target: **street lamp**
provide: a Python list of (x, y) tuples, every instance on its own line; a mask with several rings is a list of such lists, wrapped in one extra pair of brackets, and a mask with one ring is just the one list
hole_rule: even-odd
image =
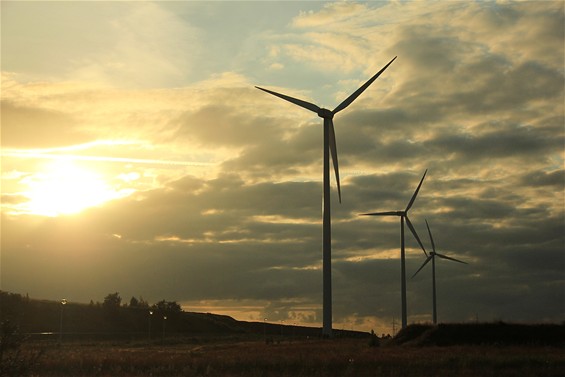
[(60, 322), (59, 341), (60, 344), (62, 342), (63, 330), (63, 317), (64, 307), (67, 303), (67, 301), (64, 297), (60, 302), (61, 303)]
[(153, 312), (152, 310), (149, 310), (148, 323), (148, 333), (149, 341), (151, 341), (151, 324)]
[(167, 316), (163, 316), (163, 329), (162, 340), (164, 343), (165, 332), (166, 324)]

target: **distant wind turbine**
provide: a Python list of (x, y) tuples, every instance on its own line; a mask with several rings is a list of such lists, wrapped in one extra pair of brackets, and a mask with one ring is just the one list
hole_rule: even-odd
[(429, 254), (424, 262), (421, 266), (412, 277), (415, 277), (431, 259), (432, 263), (432, 275), (433, 297), (433, 324), (437, 324), (436, 294), (435, 264), (435, 255), (443, 259), (451, 260), (460, 263), (467, 264), (467, 263), (445, 255), (437, 253), (435, 249), (434, 241), (427, 221), (426, 219), (426, 223), (430, 239), (432, 246), (432, 250)]
[(407, 314), (406, 291), (405, 255), (404, 221), (408, 226), (408, 227), (424, 252), (427, 257), (427, 254), (423, 245), (416, 231), (408, 217), (408, 212), (412, 206), (415, 200), (426, 175), (427, 169), (424, 174), (405, 210), (401, 211), (396, 211), (380, 212), (361, 214), (365, 216), (400, 216), (401, 242), (401, 294), (402, 316), (402, 328), (407, 327)]
[(364, 84), (341, 103), (332, 111), (328, 109), (322, 108), (312, 103), (298, 99), (256, 86), (256, 88), (290, 102), (294, 104), (316, 113), (319, 117), (323, 118), (324, 134), (323, 169), (323, 329), (322, 331), (324, 336), (331, 337), (332, 333), (332, 303), (331, 280), (331, 223), (330, 190), (329, 155), (331, 153), (336, 179), (339, 201), (341, 204), (341, 194), (339, 174), (336, 141), (333, 118), (338, 112), (344, 110), (380, 76), (396, 58), (395, 57)]

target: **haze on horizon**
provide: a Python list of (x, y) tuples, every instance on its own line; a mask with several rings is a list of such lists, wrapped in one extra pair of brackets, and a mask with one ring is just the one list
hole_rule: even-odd
[[(430, 169), (409, 217), (427, 248), (425, 218), (431, 223), (437, 251), (470, 263), (442, 263), (438, 277), (438, 321), (500, 320), (527, 322), (562, 322), (565, 317), (565, 196), (564, 5), (562, 1), (517, 2), (1, 2), (1, 128), (1, 290), (75, 302), (102, 301), (107, 294), (118, 291), (126, 302), (132, 295), (153, 302), (163, 299), (180, 302), (186, 310), (222, 313), (243, 319), (322, 326), (321, 127), (317, 116), (254, 89), (258, 85), (329, 107), (335, 106), (395, 56), (399, 58), (335, 122), (343, 201), (332, 191), (333, 327), (390, 333), (392, 320), (400, 318), (400, 275), (398, 218), (364, 218), (357, 214), (403, 208), (425, 169)], [(431, 271), (427, 268), (408, 281), (408, 322), (431, 321)], [(411, 276), (424, 261), (424, 254), (407, 233), (407, 276)]]

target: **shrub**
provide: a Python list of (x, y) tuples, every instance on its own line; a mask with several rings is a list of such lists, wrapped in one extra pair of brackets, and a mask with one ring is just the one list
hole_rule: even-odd
[(25, 340), (25, 337), (19, 332), (17, 327), (8, 321), (3, 321), (0, 325), (0, 376), (8, 376), (13, 377), (20, 376), (24, 376), (29, 373), (30, 368), (37, 364), (42, 352), (34, 352), (24, 353), (21, 348), (22, 344)]

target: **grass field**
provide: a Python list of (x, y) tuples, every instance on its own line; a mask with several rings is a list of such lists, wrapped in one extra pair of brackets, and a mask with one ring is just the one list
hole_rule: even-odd
[(367, 339), (305, 340), (286, 340), (278, 344), (266, 344), (261, 340), (245, 340), (233, 338), (164, 345), (155, 344), (101, 343), (80, 344), (76, 343), (65, 343), (60, 346), (54, 344), (28, 343), (22, 350), (21, 357), (42, 352), (35, 365), (29, 367), (25, 374), (33, 376), (155, 376), (366, 376), (497, 376), (565, 376), (565, 353), (562, 347), (522, 346), (460, 346), (440, 347), (394, 346), (369, 347)]

